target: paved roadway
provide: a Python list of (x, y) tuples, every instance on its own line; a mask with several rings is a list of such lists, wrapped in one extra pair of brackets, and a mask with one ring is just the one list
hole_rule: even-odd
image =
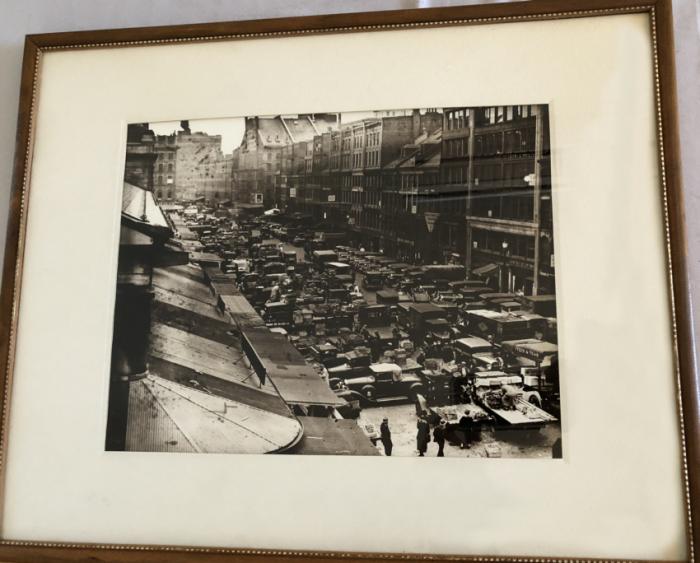
[[(551, 458), (551, 449), (557, 438), (561, 437), (560, 425), (552, 424), (544, 427), (537, 432), (530, 433), (527, 441), (520, 436), (504, 437), (500, 432), (497, 436), (492, 430), (482, 430), (482, 440), (468, 449), (461, 449), (458, 445), (445, 442), (445, 457), (470, 457), (537, 458)], [(361, 425), (370, 424), (378, 430), (383, 418), (387, 416), (392, 434), (393, 456), (409, 457), (418, 455), (416, 444), (417, 418), (414, 405), (408, 405), (369, 407), (362, 410), (358, 421)], [(437, 444), (431, 441), (428, 446), (427, 456), (432, 457), (437, 456)], [(382, 443), (378, 443), (380, 451), (383, 453)]]
[[(265, 240), (273, 240), (278, 244), (282, 244), (285, 251), (293, 251), (297, 253), (297, 262), (305, 262), (305, 252), (303, 248), (294, 245), (288, 242), (283, 242), (275, 238)], [(363, 274), (357, 272), (356, 276), (356, 280), (359, 287), (368, 304), (376, 304), (376, 291), (369, 291), (362, 288), (362, 284)]]
[[(492, 454), (507, 458), (523, 457), (530, 458), (551, 458), (551, 446), (562, 434), (558, 425), (548, 425), (532, 436), (528, 443), (523, 443), (522, 439), (512, 438), (504, 439), (500, 434), (496, 436), (493, 431), (482, 431), (482, 440), (468, 449), (460, 449), (459, 446), (446, 443), (445, 450), (445, 457), (488, 457)], [(414, 404), (407, 405), (372, 407), (363, 409), (358, 420), (359, 424), (372, 424), (377, 430), (384, 416), (388, 417), (394, 445), (393, 456), (417, 456), (416, 443), (416, 424), (417, 420)], [(366, 300), (371, 304), (376, 303), (376, 292), (361, 289), (362, 273), (357, 273), (357, 281)], [(289, 243), (282, 243), (285, 251), (295, 251), (299, 262), (305, 261), (304, 249)], [(437, 455), (437, 445), (433, 442), (429, 443), (427, 456)], [(380, 442), (378, 448), (383, 454), (383, 449)], [(279, 239), (272, 239), (279, 243)]]

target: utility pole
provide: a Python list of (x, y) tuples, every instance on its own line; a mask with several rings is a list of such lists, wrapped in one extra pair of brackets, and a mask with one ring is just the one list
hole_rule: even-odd
[(475, 108), (468, 108), (468, 121), (469, 133), (467, 151), (467, 193), (465, 227), (466, 234), (465, 255), (465, 264), (467, 277), (469, 277), (472, 267), (472, 235), (469, 217), (471, 216), (472, 193), (473, 187), (473, 171), (474, 149), (475, 123)]
[(534, 111), (535, 119), (535, 136), (534, 175), (533, 196), (534, 200), (533, 204), (534, 242), (534, 260), (533, 283), (532, 295), (538, 295), (539, 289), (539, 281), (541, 246), (540, 236), (541, 232), (541, 219), (540, 215), (541, 201), (541, 163), (543, 151), (544, 137), (544, 109), (540, 106), (532, 106)]

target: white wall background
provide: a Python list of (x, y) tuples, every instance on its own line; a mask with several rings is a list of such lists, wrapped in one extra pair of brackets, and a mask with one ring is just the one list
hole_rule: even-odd
[[(235, 2), (219, 0), (0, 0), (0, 257), (3, 254), (12, 169), (23, 39), (26, 34), (74, 30), (161, 25), (320, 14), (452, 5), (477, 2), (441, 0), (239, 0)], [(700, 98), (700, 0), (674, 0), (674, 10), (684, 176), (687, 204), (688, 235), (693, 293), (700, 291), (700, 175), (698, 131), (698, 102)], [(700, 305), (696, 305), (695, 321), (700, 321)], [(700, 294), (694, 300), (700, 301)]]

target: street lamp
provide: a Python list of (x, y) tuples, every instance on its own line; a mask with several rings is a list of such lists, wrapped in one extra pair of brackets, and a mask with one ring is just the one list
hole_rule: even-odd
[(509, 245), (507, 241), (504, 240), (501, 245), (503, 250), (502, 254), (503, 264), (502, 264), (499, 288), (501, 292), (504, 292), (504, 285), (505, 285), (504, 281), (506, 269), (506, 260), (507, 250)]

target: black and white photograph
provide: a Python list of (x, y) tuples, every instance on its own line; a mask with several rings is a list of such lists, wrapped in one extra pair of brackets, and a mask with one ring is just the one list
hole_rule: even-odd
[(546, 104), (271, 115), (129, 124), (127, 130), (105, 447), (107, 451), (144, 452), (494, 458), (562, 458), (555, 263), (549, 113)]

